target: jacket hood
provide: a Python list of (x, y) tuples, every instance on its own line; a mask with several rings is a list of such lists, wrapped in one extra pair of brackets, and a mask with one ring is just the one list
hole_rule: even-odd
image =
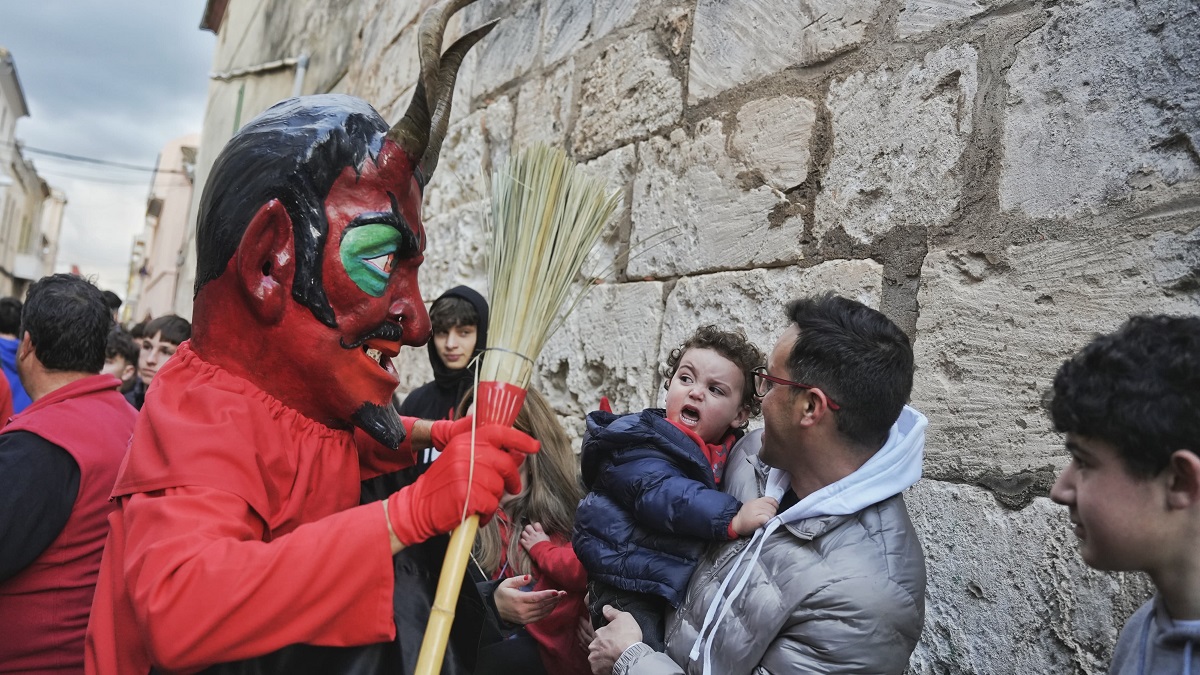
[[(924, 440), (927, 421), (925, 415), (906, 405), (896, 422), (892, 425), (886, 443), (871, 458), (852, 474), (809, 495), (775, 518), (788, 525), (812, 517), (849, 515), (896, 495), (916, 483), (922, 473)], [(789, 474), (773, 467), (768, 474), (766, 494), (780, 501), (792, 482)]]
[[(472, 381), (475, 365), (470, 365), (466, 368), (453, 370), (445, 366), (438, 354), (434, 340), (431, 338), (427, 344), (428, 356), (434, 375), (434, 381), (441, 390), (452, 391), (462, 388), (463, 394)], [(472, 359), (481, 354), (487, 345), (489, 314), (489, 306), (483, 296), (469, 286), (461, 285), (444, 292), (433, 304), (445, 298), (454, 297), (461, 298), (471, 303), (479, 317), (475, 347), (472, 355)], [(454, 406), (459, 403), (455, 399)]]
[[(689, 656), (693, 661), (702, 658), (702, 673), (709, 675), (711, 663), (711, 636), (745, 586), (767, 538), (782, 525), (788, 525), (816, 517), (850, 515), (894, 496), (916, 483), (921, 478), (925, 432), (928, 422), (924, 415), (910, 406), (904, 406), (898, 419), (892, 426), (885, 444), (855, 472), (807, 496), (782, 513), (778, 514), (755, 532), (749, 543), (738, 556), (713, 599)], [(766, 495), (780, 501), (792, 482), (787, 472), (772, 468), (767, 476)], [(726, 592), (736, 576), (737, 580), (726, 598)]]

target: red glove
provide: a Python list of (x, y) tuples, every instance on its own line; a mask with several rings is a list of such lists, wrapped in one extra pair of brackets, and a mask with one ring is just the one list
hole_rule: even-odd
[(390, 496), (387, 505), (388, 519), (397, 538), (407, 547), (454, 529), (462, 522), (466, 502), (466, 516), (478, 514), (485, 525), (497, 510), (500, 498), (504, 493), (517, 494), (521, 489), (519, 467), (525, 456), (538, 451), (541, 444), (522, 432), (499, 425), (483, 425), (476, 430), (475, 462), (473, 484), (470, 480), (471, 464), (471, 433), (460, 433), (450, 440), (443, 453), (417, 481)]
[(462, 433), (469, 434), (472, 423), (472, 416), (468, 415), (456, 420), (439, 420), (432, 423), (430, 430), (431, 445), (439, 451), (444, 451), (452, 438)]

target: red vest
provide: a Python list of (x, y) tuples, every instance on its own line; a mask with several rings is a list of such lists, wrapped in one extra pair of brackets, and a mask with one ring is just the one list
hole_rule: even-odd
[(24, 570), (0, 585), (0, 672), (40, 673), (83, 672), (84, 639), (102, 553), (108, 530), (107, 516), (113, 508), (109, 499), (120, 465), (129, 443), (137, 413), (117, 390), (121, 383), (111, 375), (95, 375), (70, 383), (36, 400), (3, 429), (5, 434), (16, 431), (29, 431), (69, 452), (80, 469), (80, 483), (73, 510), (62, 531), (49, 547)]

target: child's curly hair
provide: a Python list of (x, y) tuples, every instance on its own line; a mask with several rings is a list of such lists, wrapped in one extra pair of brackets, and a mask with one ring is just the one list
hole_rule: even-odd
[(736, 365), (742, 372), (743, 378), (742, 407), (749, 410), (751, 419), (761, 414), (761, 401), (755, 394), (754, 369), (765, 364), (765, 355), (747, 337), (741, 329), (734, 331), (722, 331), (715, 325), (708, 325), (700, 328), (676, 348), (672, 350), (662, 371), (665, 378), (664, 389), (668, 389), (684, 353), (693, 348), (705, 348), (713, 350)]

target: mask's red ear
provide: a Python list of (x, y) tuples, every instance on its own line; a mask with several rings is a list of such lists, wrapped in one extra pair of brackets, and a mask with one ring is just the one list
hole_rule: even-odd
[(284, 206), (277, 198), (262, 206), (249, 223), (236, 254), (236, 264), (239, 286), (246, 295), (247, 303), (266, 325), (277, 323), (283, 316), (294, 276), (294, 246), (292, 224)]

